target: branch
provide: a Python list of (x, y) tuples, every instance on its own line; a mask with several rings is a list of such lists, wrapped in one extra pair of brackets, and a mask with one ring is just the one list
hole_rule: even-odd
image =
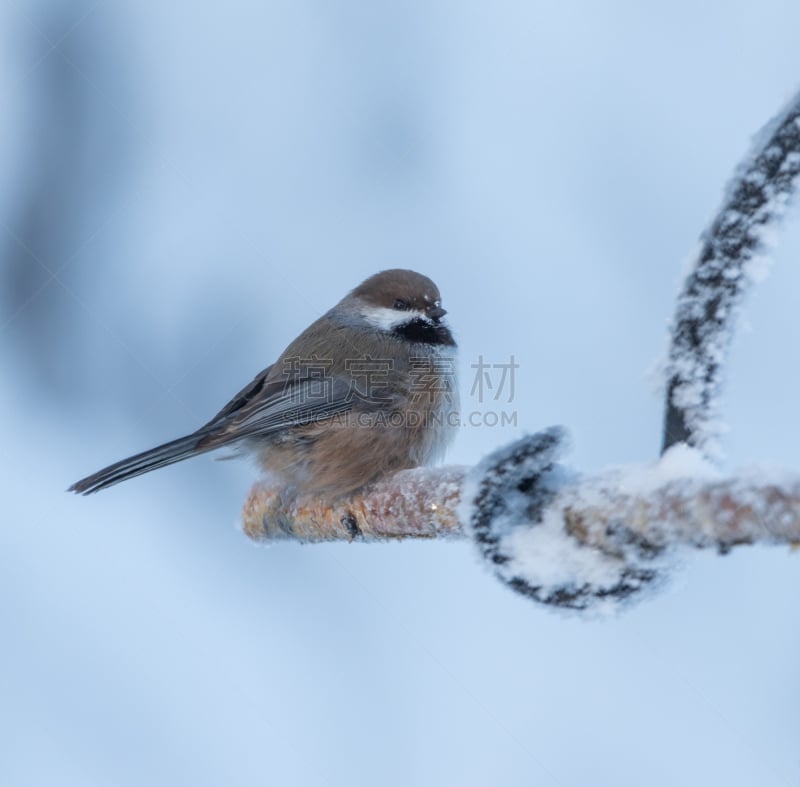
[(678, 442), (685, 442), (711, 455), (716, 454), (718, 397), (720, 389), (722, 364), (726, 358), (742, 298), (748, 286), (762, 278), (765, 272), (771, 230), (779, 222), (798, 183), (800, 172), (800, 96), (799, 92), (783, 111), (760, 132), (749, 155), (741, 165), (728, 189), (722, 208), (702, 238), (699, 254), (678, 298), (667, 364), (668, 377), (662, 453)]
[(467, 473), (465, 467), (444, 467), (402, 471), (391, 478), (373, 485), (362, 493), (349, 500), (331, 503), (317, 498), (294, 498), (262, 481), (255, 484), (245, 504), (242, 515), (244, 533), (256, 541), (289, 539), (311, 542), (338, 540), (375, 540), (411, 538), (429, 538), (461, 534), (456, 512), (460, 497), (460, 488)]
[(663, 580), (679, 547), (712, 548), (724, 553), (741, 544), (800, 544), (800, 477), (775, 480), (746, 475), (720, 480), (695, 450), (678, 447), (650, 466), (616, 469), (593, 478), (581, 478), (556, 462), (564, 441), (563, 430), (554, 429), (522, 439), (494, 453), (473, 470), (460, 467), (406, 471), (373, 486), (351, 500), (332, 505), (319, 500), (293, 501), (260, 483), (254, 487), (244, 511), (244, 530), (254, 540), (296, 539), (303, 541), (391, 539), (472, 536), (493, 573), (512, 589), (545, 604), (581, 610), (617, 604), (631, 599)]

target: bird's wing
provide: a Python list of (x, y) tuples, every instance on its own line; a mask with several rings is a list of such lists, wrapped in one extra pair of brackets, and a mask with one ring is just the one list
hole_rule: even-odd
[(272, 370), (274, 365), (270, 365), (265, 369), (258, 373), (252, 381), (243, 388), (206, 424), (200, 429), (205, 429), (217, 424), (223, 419), (246, 406), (256, 396), (263, 391), (267, 380)]
[(271, 366), (260, 374), (238, 394), (207, 424), (198, 431), (197, 450), (206, 450), (235, 442), (244, 438), (270, 434), (288, 427), (301, 425), (324, 420), (353, 409), (353, 398), (348, 379), (338, 376), (321, 377), (307, 373), (279, 376), (270, 373)]

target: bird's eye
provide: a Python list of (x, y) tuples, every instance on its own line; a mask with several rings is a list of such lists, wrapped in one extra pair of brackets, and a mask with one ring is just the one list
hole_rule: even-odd
[(397, 310), (408, 310), (408, 304), (404, 300), (400, 299), (396, 299), (393, 304), (393, 308)]

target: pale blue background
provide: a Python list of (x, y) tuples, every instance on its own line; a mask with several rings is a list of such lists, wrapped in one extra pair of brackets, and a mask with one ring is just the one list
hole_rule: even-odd
[[(70, 482), (108, 462), (196, 428), (308, 323), (363, 278), (382, 267), (412, 266), (437, 280), (460, 342), (466, 407), (471, 362), (516, 357), (518, 429), (463, 429), (450, 460), (468, 464), (525, 430), (562, 422), (573, 434), (572, 462), (583, 471), (656, 456), (662, 404), (646, 374), (659, 360), (682, 264), (719, 202), (722, 187), (755, 132), (800, 83), (800, 8), (794, 2), (408, 2), (62, 2), (9, 0), (0, 7), (0, 238), (3, 452), (0, 545), (0, 785), (631, 785), (800, 785), (800, 557), (781, 549), (743, 549), (726, 558), (700, 554), (686, 565), (669, 591), (608, 622), (565, 618), (517, 597), (487, 575), (467, 543), (254, 547), (236, 528), (239, 508), (256, 473), (251, 465), (201, 458), (84, 499), (63, 493)], [(725, 404), (730, 466), (764, 461), (797, 466), (800, 220), (791, 213), (772, 275), (747, 303), (749, 329), (737, 334)]]

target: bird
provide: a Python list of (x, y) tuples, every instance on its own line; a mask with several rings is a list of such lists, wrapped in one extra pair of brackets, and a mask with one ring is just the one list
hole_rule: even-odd
[(429, 277), (408, 269), (388, 269), (368, 277), (292, 341), (275, 362), (260, 372), (207, 423), (192, 433), (117, 462), (74, 483), (68, 491), (87, 495), (168, 465), (226, 446), (254, 455), (269, 478), (286, 493), (337, 499), (402, 470), (432, 464), (442, 457), (458, 427), (459, 406), (456, 376), (456, 342), (444, 318), (439, 289)]

